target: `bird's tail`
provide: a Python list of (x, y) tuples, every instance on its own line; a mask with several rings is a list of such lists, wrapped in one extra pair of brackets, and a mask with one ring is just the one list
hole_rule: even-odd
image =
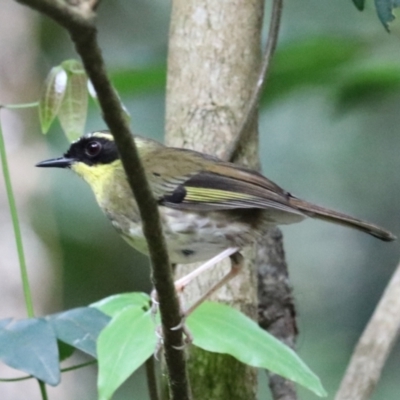
[(365, 232), (383, 241), (393, 241), (397, 237), (390, 232), (376, 225), (370, 223), (347, 215), (330, 209), (324, 208), (302, 200), (292, 196), (289, 201), (292, 206), (310, 217), (315, 218), (342, 225)]

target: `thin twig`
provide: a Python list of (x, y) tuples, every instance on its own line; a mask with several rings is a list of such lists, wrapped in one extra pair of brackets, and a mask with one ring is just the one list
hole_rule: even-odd
[(143, 231), (148, 244), (152, 268), (152, 280), (160, 302), (159, 306), (163, 330), (164, 348), (172, 400), (185, 400), (190, 399), (184, 352), (176, 349), (183, 346), (182, 330), (171, 330), (171, 328), (180, 324), (181, 320), (178, 300), (174, 288), (170, 265), (156, 202), (149, 187), (131, 132), (125, 118), (119, 99), (108, 78), (103, 58), (97, 40), (97, 32), (94, 22), (94, 13), (82, 9), (78, 5), (74, 7), (67, 5), (60, 0), (55, 1), (47, 0), (15, 0), (45, 14), (67, 29), (81, 58), (87, 74), (95, 89), (103, 113), (103, 117), (114, 137), (127, 178), (138, 205), (143, 225)]
[[(25, 303), (28, 317), (33, 319), (34, 315), (34, 310), (32, 297), (27, 269), (22, 237), (17, 209), (15, 199), (13, 192), (12, 184), (8, 166), (6, 149), (0, 121), (0, 155), (3, 173), (12, 221), (19, 263)], [(45, 384), (43, 381), (37, 380), (41, 391), (42, 400), (47, 400), (47, 393)]]
[(262, 64), (252, 94), (250, 98), (248, 107), (236, 136), (226, 153), (224, 159), (231, 161), (236, 159), (241, 144), (246, 137), (259, 104), (260, 99), (265, 86), (270, 69), (271, 63), (275, 50), (278, 38), (283, 5), (283, 0), (273, 0), (268, 36)]
[(9, 104), (0, 104), (0, 109), (3, 108), (11, 110), (16, 109), (25, 109), (37, 107), (39, 106), (39, 102), (32, 102), (30, 103)]
[(379, 379), (386, 360), (399, 334), (400, 322), (400, 263), (399, 263), (376, 308), (368, 324), (358, 342), (352, 356), (338, 391), (334, 400), (365, 400), (369, 398)]
[(34, 318), (34, 312), (32, 296), (29, 281), (24, 250), (22, 237), (18, 214), (15, 199), (13, 192), (12, 183), (8, 166), (7, 156), (3, 134), (0, 119), (0, 156), (2, 168), (6, 190), (10, 211), (13, 226), (16, 245), (20, 268), (20, 271), (27, 314), (29, 318)]
[(157, 380), (155, 371), (155, 367), (154, 356), (150, 356), (147, 360), (145, 364), (146, 372), (147, 383), (149, 394), (150, 400), (159, 400), (158, 392), (157, 387)]
[[(86, 367), (97, 363), (97, 360), (92, 360), (87, 362), (75, 365), (70, 367), (62, 368), (60, 371), (61, 373), (68, 372)], [(15, 382), (33, 379), (35, 378), (31, 375), (27, 375), (25, 376), (13, 378), (0, 378), (0, 382)]]
[(46, 387), (44, 382), (40, 380), (38, 380), (38, 382), (42, 398), (42, 400), (48, 400), (48, 397)]

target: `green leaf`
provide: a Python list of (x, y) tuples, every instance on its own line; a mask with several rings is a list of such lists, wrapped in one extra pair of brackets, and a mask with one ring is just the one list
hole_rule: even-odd
[(83, 307), (74, 309), (47, 317), (47, 318), (53, 327), (58, 339), (96, 358), (96, 341), (102, 329), (107, 325), (110, 320), (111, 319), (95, 308), (87, 307)]
[(393, 10), (396, 8), (400, 7), (400, 0), (375, 0), (375, 5), (378, 17), (384, 26), (387, 31), (389, 31), (389, 24), (395, 19), (395, 15), (393, 14)]
[(68, 81), (64, 96), (58, 115), (62, 127), (69, 141), (74, 141), (83, 135), (87, 116), (88, 102), (87, 76), (81, 64), (75, 60), (68, 60), (61, 64), (68, 76)]
[(359, 11), (363, 11), (365, 6), (365, 0), (352, 0), (354, 4)]
[(39, 104), (39, 116), (42, 132), (47, 133), (59, 110), (67, 87), (68, 76), (64, 69), (60, 66), (52, 68), (45, 81), (41, 94)]
[(229, 354), (242, 362), (255, 367), (264, 368), (300, 384), (320, 396), (326, 396), (326, 393), (319, 379), (306, 365), (294, 351), (262, 329), (253, 321), (238, 311), (225, 305), (217, 303), (205, 302), (194, 311), (187, 319), (187, 325), (194, 338), (193, 344), (205, 350), (218, 353)]
[(98, 363), (99, 367), (98, 382), (99, 400), (106, 400), (110, 399), (117, 388), (138, 368), (154, 353), (156, 347), (157, 339), (155, 333), (155, 325), (150, 311), (144, 312), (140, 307), (129, 307), (123, 309), (120, 313), (116, 314), (109, 324), (100, 334), (97, 345)]
[(150, 297), (145, 293), (133, 292), (135, 293), (127, 293), (119, 294), (108, 297), (90, 305), (90, 307), (94, 307), (98, 309), (103, 312), (103, 313), (112, 317), (127, 307), (137, 307), (145, 311), (149, 309)]
[(44, 318), (36, 318), (10, 322), (6, 325), (3, 325), (0, 330), (0, 360), (11, 367), (25, 372), (50, 385), (56, 386), (60, 381), (59, 356), (56, 337), (52, 327)]

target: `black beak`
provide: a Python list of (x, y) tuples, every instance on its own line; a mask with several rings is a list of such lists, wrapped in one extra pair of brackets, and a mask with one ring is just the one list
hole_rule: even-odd
[(38, 167), (48, 167), (67, 168), (71, 166), (71, 165), (75, 160), (71, 158), (62, 157), (58, 157), (60, 158), (51, 159), (40, 162), (35, 166)]

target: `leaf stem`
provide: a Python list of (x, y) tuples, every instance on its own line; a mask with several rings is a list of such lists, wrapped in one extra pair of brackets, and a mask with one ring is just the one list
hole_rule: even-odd
[(13, 109), (22, 109), (38, 107), (39, 106), (39, 102), (32, 102), (30, 103), (12, 104), (7, 104), (1, 105), (0, 103), (0, 109), (3, 108), (12, 110)]
[[(79, 364), (69, 367), (61, 369), (62, 373), (71, 371), (83, 368), (90, 365), (97, 363), (97, 360), (92, 360), (87, 362)], [(25, 376), (13, 378), (0, 378), (0, 382), (15, 382), (27, 380), (32, 379), (34, 379), (34, 377), (30, 375)]]
[(34, 312), (31, 292), (28, 277), (21, 233), (18, 215), (8, 166), (5, 144), (0, 121), (0, 155), (3, 173), (7, 195), (13, 227), (19, 261), (23, 290), (28, 318), (34, 318)]
[(45, 384), (43, 381), (39, 380), (38, 381), (39, 385), (42, 398), (42, 400), (48, 400), (48, 397)]
[[(18, 214), (9, 171), (6, 151), (5, 147), (5, 143), (0, 120), (0, 155), (3, 173), (10, 210), (16, 244), (20, 267), (23, 290), (28, 318), (34, 318), (34, 313), (33, 304), (31, 292), (24, 253), (23, 244), (19, 220)], [(42, 398), (42, 400), (48, 400), (48, 398), (45, 383), (39, 380), (38, 381)], [(22, 107), (14, 107), (18, 109)]]

